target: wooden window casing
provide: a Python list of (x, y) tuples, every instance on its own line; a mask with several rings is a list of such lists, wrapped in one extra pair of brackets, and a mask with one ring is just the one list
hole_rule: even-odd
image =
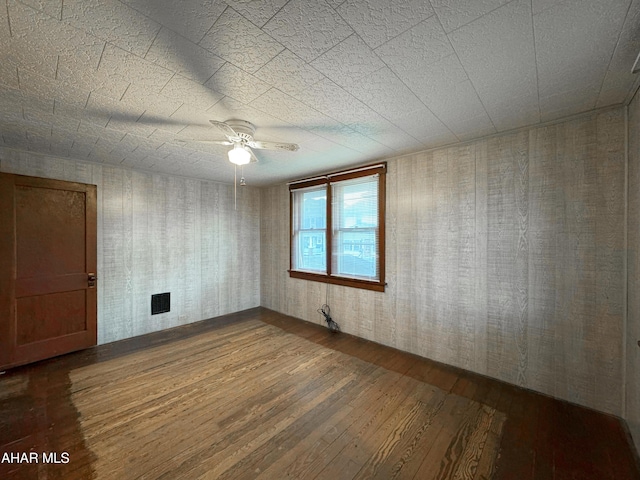
[[(289, 183), (290, 197), (290, 263), (289, 274), (291, 278), (295, 278), (328, 283), (383, 292), (385, 288), (385, 211), (386, 189), (386, 163), (381, 163)], [(333, 214), (336, 209), (334, 202), (334, 189), (349, 185), (350, 181), (377, 176), (377, 228), (370, 226), (363, 228), (335, 228)], [(334, 251), (338, 230), (345, 232), (363, 232), (363, 234), (377, 230), (374, 235), (375, 255), (375, 279), (361, 278), (357, 275), (341, 274), (335, 271), (339, 254)], [(325, 260), (324, 269), (300, 268), (294, 260), (294, 255), (300, 255), (300, 234), (310, 232), (317, 232), (310, 248), (319, 244), (318, 239), (321, 231), (326, 232), (323, 244)], [(300, 198), (302, 191), (320, 194), (323, 190), (326, 197), (326, 204), (324, 228), (306, 228), (300, 225), (304, 220)]]

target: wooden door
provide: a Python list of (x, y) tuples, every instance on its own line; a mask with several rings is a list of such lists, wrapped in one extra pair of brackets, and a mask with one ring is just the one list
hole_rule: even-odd
[(32, 362), (92, 346), (97, 343), (97, 299), (96, 280), (89, 278), (96, 275), (96, 186), (39, 178), (0, 173), (0, 369)]

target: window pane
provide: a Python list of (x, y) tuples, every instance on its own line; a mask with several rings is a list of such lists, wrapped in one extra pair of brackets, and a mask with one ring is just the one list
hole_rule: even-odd
[(293, 215), (292, 268), (298, 270), (326, 273), (326, 260), (327, 256), (326, 247), (326, 186), (317, 186), (292, 192), (294, 217)]
[(338, 231), (336, 237), (337, 265), (334, 269), (336, 275), (341, 275), (359, 277), (364, 277), (368, 279), (373, 279), (377, 278), (376, 271), (376, 235), (375, 231), (362, 231), (358, 232)]
[(378, 267), (378, 176), (374, 175), (332, 183), (333, 249), (333, 257), (332, 270), (333, 275), (375, 280), (379, 278)]

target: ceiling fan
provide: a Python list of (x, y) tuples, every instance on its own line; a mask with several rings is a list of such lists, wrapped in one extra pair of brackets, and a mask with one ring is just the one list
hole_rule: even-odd
[(288, 151), (296, 151), (300, 148), (297, 144), (289, 143), (267, 142), (254, 140), (255, 126), (248, 121), (232, 119), (225, 122), (221, 122), (214, 120), (210, 120), (211, 124), (227, 137), (227, 141), (203, 141), (203, 143), (209, 143), (232, 146), (228, 153), (229, 160), (236, 165), (245, 165), (251, 162), (257, 162), (258, 160), (251, 149), (281, 150)]
[[(254, 140), (255, 126), (248, 121), (232, 119), (225, 122), (221, 122), (214, 120), (210, 120), (210, 123), (220, 131), (228, 139), (223, 141), (201, 140), (200, 143), (208, 143), (229, 146), (233, 146), (228, 152), (229, 161), (234, 164), (235, 171), (239, 165), (241, 168), (248, 163), (259, 162), (252, 149), (280, 150), (289, 151), (296, 151), (300, 148), (297, 144), (289, 143), (267, 142)], [(236, 195), (237, 178), (234, 173), (234, 201), (237, 210), (237, 193)], [(240, 186), (245, 186), (246, 183), (243, 175), (241, 173)]]

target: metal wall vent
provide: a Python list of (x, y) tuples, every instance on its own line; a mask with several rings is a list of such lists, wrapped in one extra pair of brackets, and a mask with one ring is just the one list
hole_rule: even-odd
[(151, 296), (151, 315), (165, 313), (170, 311), (170, 294), (168, 291), (167, 293), (155, 294)]

